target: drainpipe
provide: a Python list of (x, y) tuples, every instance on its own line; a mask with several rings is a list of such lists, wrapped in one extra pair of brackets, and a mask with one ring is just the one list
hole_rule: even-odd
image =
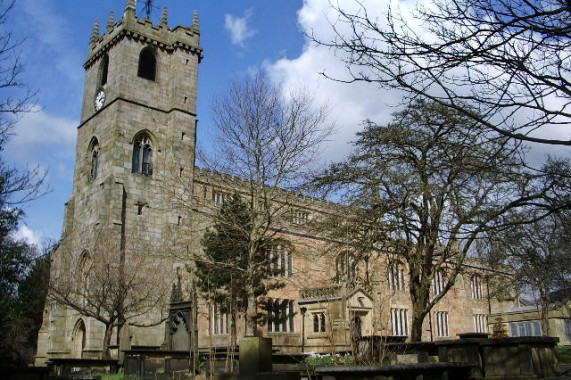
[(300, 310), (302, 317), (302, 325), (301, 344), (301, 350), (302, 354), (304, 352), (305, 334), (305, 316), (307, 309), (306, 307), (301, 307)]

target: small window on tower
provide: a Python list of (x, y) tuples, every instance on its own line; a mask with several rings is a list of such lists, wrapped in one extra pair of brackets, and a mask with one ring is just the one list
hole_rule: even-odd
[(147, 133), (140, 133), (135, 139), (133, 145), (132, 170), (133, 173), (138, 173), (146, 175), (152, 175), (153, 170), (152, 161), (152, 143), (150, 138)]
[(99, 163), (99, 150), (100, 152), (98, 141), (95, 137), (91, 140), (90, 144), (91, 162), (90, 175), (90, 179), (93, 180), (97, 178), (98, 169)]
[(109, 63), (109, 58), (107, 54), (105, 54), (102, 59), (100, 66), (100, 76), (99, 85), (102, 86), (106, 84), (107, 82)]
[(156, 76), (156, 58), (152, 48), (150, 47), (146, 47), (140, 52), (138, 68), (138, 76), (146, 79), (154, 81)]

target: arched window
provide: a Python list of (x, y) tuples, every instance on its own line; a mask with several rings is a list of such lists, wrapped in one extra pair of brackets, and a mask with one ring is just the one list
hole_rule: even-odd
[(138, 71), (138, 76), (150, 80), (155, 81), (156, 75), (156, 58), (152, 48), (150, 47), (146, 47), (141, 51), (139, 56)]
[(473, 299), (482, 299), (483, 294), (482, 291), (482, 283), (481, 276), (477, 274), (476, 274), (471, 277), (471, 282), (470, 280), (471, 286), (471, 295)]
[(92, 180), (97, 178), (98, 169), (99, 163), (99, 150), (100, 152), (98, 140), (95, 138), (93, 138), (90, 144), (91, 160), (90, 179)]
[(73, 332), (72, 340), (73, 340), (72, 354), (73, 358), (82, 358), (84, 347), (85, 349), (86, 334), (86, 330), (84, 321), (80, 318), (76, 323)]
[(316, 333), (321, 332), (325, 332), (326, 330), (326, 320), (325, 313), (323, 312), (315, 312), (317, 313), (313, 313), (313, 332)]
[(79, 262), (79, 267), (81, 286), (81, 291), (83, 295), (89, 288), (89, 276), (90, 272), (93, 262), (90, 255), (89, 251), (84, 251), (81, 255)]
[(104, 86), (107, 82), (108, 74), (109, 62), (109, 58), (107, 54), (105, 54), (102, 59), (99, 70), (99, 86)]
[(355, 280), (356, 276), (356, 264), (354, 256), (348, 251), (344, 251), (339, 254), (336, 261), (336, 278), (338, 282), (347, 281), (351, 281)]
[(133, 145), (132, 170), (133, 173), (138, 173), (146, 175), (152, 175), (153, 168), (152, 165), (152, 143), (150, 138), (147, 133), (140, 133), (135, 139)]

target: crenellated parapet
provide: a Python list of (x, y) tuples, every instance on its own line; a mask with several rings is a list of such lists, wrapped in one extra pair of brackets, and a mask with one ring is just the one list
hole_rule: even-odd
[(88, 68), (96, 62), (99, 58), (120, 41), (125, 38), (140, 41), (166, 51), (171, 51), (180, 49), (198, 55), (200, 60), (202, 57), (202, 49), (200, 46), (200, 30), (199, 25), (198, 12), (194, 11), (192, 18), (192, 22), (190, 26), (184, 26), (180, 25), (173, 28), (169, 28), (168, 23), (168, 12), (166, 6), (163, 10), (161, 20), (159, 24), (155, 24), (149, 19), (139, 19), (136, 14), (135, 0), (128, 0), (123, 17), (120, 21), (115, 22), (113, 12), (111, 12), (108, 20), (106, 29), (102, 35), (100, 35), (100, 29), (99, 20), (96, 20), (90, 41), (90, 48), (88, 60), (84, 64), (84, 68)]
[[(223, 191), (226, 189), (230, 192), (235, 190), (239, 192), (247, 185), (247, 180), (239, 177), (211, 170), (207, 168), (195, 167), (194, 172), (194, 180), (196, 184), (205, 184), (219, 189)], [(295, 193), (289, 190), (279, 189), (276, 200), (286, 200), (293, 205), (303, 207), (331, 210), (335, 208), (344, 207), (339, 204), (322, 199), (302, 194)]]

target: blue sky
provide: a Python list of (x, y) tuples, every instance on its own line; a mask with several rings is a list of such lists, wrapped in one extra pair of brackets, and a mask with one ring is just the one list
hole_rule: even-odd
[[(16, 134), (9, 143), (4, 154), (7, 160), (17, 165), (40, 165), (49, 171), (49, 181), (52, 191), (41, 199), (25, 206), (26, 216), (21, 227), (21, 235), (35, 242), (59, 238), (63, 221), (64, 204), (71, 195), (74, 163), (76, 130), (81, 106), (84, 76), (83, 63), (87, 56), (89, 39), (92, 32), (95, 19), (99, 20), (103, 32), (110, 10), (114, 12), (116, 22), (122, 16), (127, 0), (18, 0), (8, 25), (18, 38), (26, 38), (21, 48), (21, 58), (27, 67), (23, 78), (32, 88), (38, 90), (35, 112), (24, 115), (15, 130)], [(262, 67), (272, 72), (277, 81), (286, 85), (310, 83), (314, 80), (279, 71), (292, 69), (286, 64), (300, 57), (305, 49), (306, 43), (298, 17), (304, 3), (300, 0), (233, 0), (156, 0), (153, 21), (158, 23), (164, 6), (168, 8), (168, 23), (170, 27), (192, 24), (194, 9), (199, 12), (202, 45), (205, 57), (199, 68), (199, 144), (207, 144), (209, 132), (209, 105), (213, 96), (224, 92), (230, 80)], [(317, 79), (317, 68), (308, 76)], [(137, 13), (143, 16), (141, 3)], [(276, 68), (279, 62), (283, 68)]]
[[(395, 91), (380, 91), (373, 85), (348, 85), (332, 82), (319, 75), (323, 70), (332, 75), (344, 73), (344, 67), (331, 50), (308, 43), (301, 30), (310, 30), (325, 38), (332, 35), (330, 23), (334, 18), (327, 0), (155, 0), (154, 22), (158, 24), (163, 6), (168, 8), (168, 26), (191, 25), (195, 8), (199, 13), (202, 45), (205, 57), (199, 68), (198, 115), (199, 119), (198, 142), (209, 150), (210, 119), (209, 105), (214, 95), (224, 93), (230, 80), (261, 68), (265, 70), (273, 81), (287, 89), (304, 88), (310, 91), (319, 102), (328, 102), (331, 109), (330, 122), (335, 124), (337, 132), (324, 148), (323, 156), (329, 161), (339, 159), (350, 150), (349, 142), (360, 127), (361, 121), (367, 118), (379, 122), (386, 122), (401, 96)], [(19, 235), (34, 242), (59, 239), (61, 232), (64, 204), (71, 194), (75, 151), (75, 140), (82, 99), (84, 72), (82, 65), (87, 56), (89, 39), (96, 18), (104, 31), (110, 11), (114, 12), (116, 21), (121, 18), (127, 0), (19, 0), (7, 26), (20, 38), (26, 38), (21, 48), (21, 58), (27, 67), (23, 79), (34, 89), (38, 90), (35, 112), (24, 115), (15, 130), (16, 134), (5, 148), (4, 158), (15, 165), (40, 165), (49, 171), (49, 180), (52, 192), (41, 199), (25, 206), (26, 216)], [(389, 0), (366, 0), (371, 15), (385, 9)], [(406, 10), (416, 3), (409, 0), (392, 0)], [(354, 0), (337, 0), (349, 7)], [(142, 8), (139, 4), (138, 13), (142, 16)]]

